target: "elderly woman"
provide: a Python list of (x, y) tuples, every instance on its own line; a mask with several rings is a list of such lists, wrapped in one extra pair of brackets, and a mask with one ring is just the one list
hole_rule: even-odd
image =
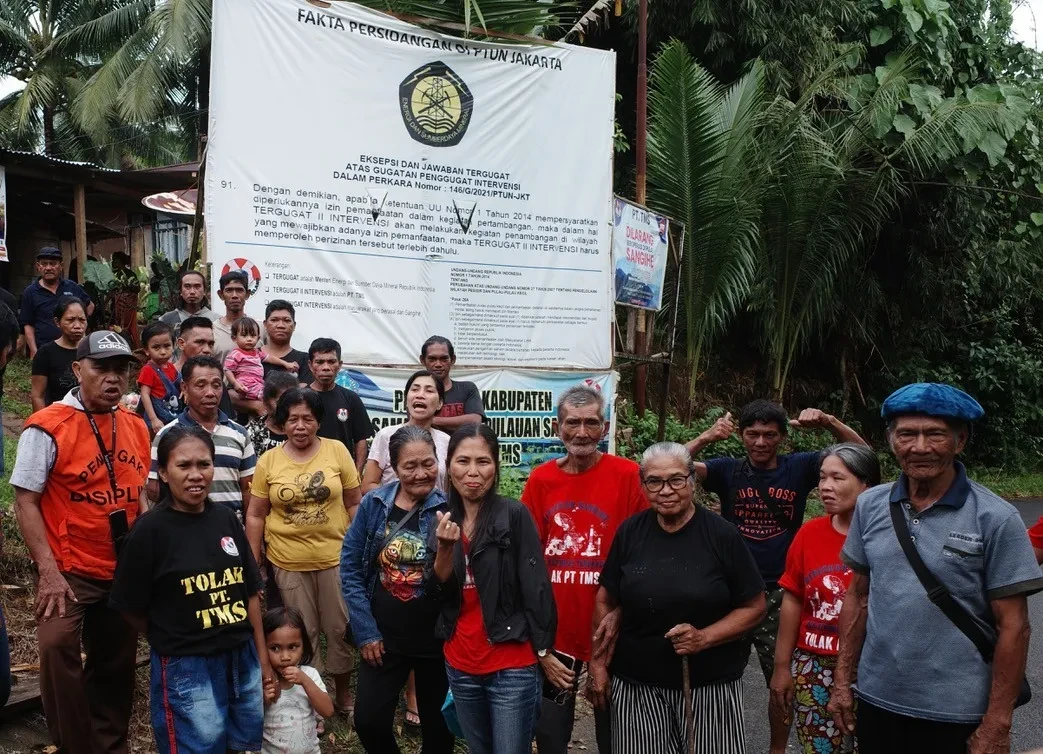
[(436, 554), (432, 562), (433, 583), (438, 584), (442, 605), (435, 633), (445, 640), (445, 663), (458, 717), (471, 754), (529, 754), (541, 706), (542, 678), (536, 661), (552, 648), (558, 619), (539, 536), (532, 518), (522, 503), (497, 494), (499, 475), (498, 438), (486, 424), (465, 424), (453, 433), (448, 450), (449, 514), (439, 516)]
[(424, 752), (434, 754), (453, 752), (454, 740), (440, 711), (448, 687), (441, 641), (433, 635), (439, 606), (424, 582), (424, 572), (436, 517), (445, 511), (445, 497), (435, 486), (439, 468), (434, 441), (429, 430), (409, 424), (396, 428), (388, 442), (389, 459), (398, 480), (367, 493), (342, 548), (341, 573), (344, 595), (351, 617), (352, 637), (364, 661), (359, 673), (355, 729), (366, 752), (385, 754), (398, 752), (393, 726), (398, 697), (411, 670), (415, 672)]
[(265, 376), (262, 391), (262, 401), (265, 407), (265, 414), (252, 417), (245, 426), (258, 458), (262, 456), (268, 451), (276, 447), (287, 439), (280, 426), (275, 423), (274, 419), (279, 398), (288, 390), (299, 387), (297, 375), (284, 371), (273, 371)]
[[(324, 414), (322, 400), (313, 391), (294, 388), (285, 392), (278, 401), (273, 423), (284, 428), (288, 440), (259, 459), (253, 478), (251, 500), (247, 517), (247, 534), (255, 558), (260, 559), (262, 537), (283, 603), (303, 614), (313, 648), (319, 646), (319, 633), (325, 634), (327, 651), (325, 669), (333, 675), (336, 687), (335, 706), (340, 713), (351, 715), (354, 707), (351, 688), (353, 655), (343, 640), (348, 618), (341, 592), (339, 568), (341, 544), (348, 528), (351, 512), (360, 501), (358, 473), (347, 449), (341, 442), (316, 436)], [(323, 661), (318, 654), (311, 665), (322, 673)]]
[[(427, 430), (434, 440), (439, 467), (437, 485), (439, 490), (446, 490), (445, 460), (449, 442), (449, 435), (432, 427), (433, 419), (442, 408), (445, 391), (444, 384), (426, 369), (417, 371), (409, 377), (405, 385), (405, 401), (408, 418), (407, 424)], [(379, 431), (373, 439), (363, 475), (362, 485), (364, 494), (380, 486), (395, 481), (397, 477), (390, 459), (389, 446), (390, 439), (399, 426), (389, 426)]]
[(659, 443), (646, 450), (641, 461), (641, 479), (652, 508), (630, 517), (619, 527), (600, 578), (593, 625), (597, 625), (614, 608), (621, 607), (621, 621), (615, 651), (609, 667), (602, 656), (593, 658), (589, 668), (594, 703), (604, 707), (611, 692), (612, 751), (630, 754), (682, 754), (687, 751), (683, 668), (687, 668), (693, 709), (696, 751), (733, 754), (745, 753), (741, 680), (747, 657), (740, 639), (758, 624), (765, 611), (764, 585), (753, 558), (737, 530), (717, 515), (694, 505), (695, 467), (687, 450), (677, 443)]
[[(804, 525), (797, 534), (788, 553), (785, 571), (778, 584), (785, 590), (775, 654), (775, 669), (771, 684), (771, 712), (787, 732), (790, 719), (794, 719), (799, 743), (804, 754), (837, 754), (853, 750), (852, 737), (837, 727), (826, 710), (839, 646), (839, 615), (853, 572), (841, 559), (840, 554), (851, 523), (858, 495), (881, 481), (879, 461), (872, 450), (860, 444), (842, 443), (822, 452), (818, 488), (826, 514)], [(771, 754), (784, 754), (788, 736), (772, 743)]]

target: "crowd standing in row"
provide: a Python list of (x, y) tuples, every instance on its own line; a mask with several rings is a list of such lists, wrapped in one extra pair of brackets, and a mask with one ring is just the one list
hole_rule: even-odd
[[(262, 322), (269, 345), (256, 349), (261, 325), (242, 316), (249, 289), (244, 274), (231, 272), (218, 282), (225, 315), (205, 309), (201, 275), (183, 274), (181, 307), (144, 331), (140, 416), (121, 405), (134, 355), (116, 332), (84, 333), (91, 303), (53, 272), (52, 253), (42, 250), (39, 281), (23, 297), (22, 317), (34, 356), (34, 413), (25, 424), (12, 477), (19, 526), (35, 563), (42, 697), (52, 739), (65, 752), (126, 752), (137, 634), (145, 633), (151, 648), (150, 704), (156, 745), (162, 752), (317, 752), (321, 717), (351, 713), (367, 752), (397, 752), (392, 720), (403, 688), (416, 679), (406, 707), (419, 716), (425, 752), (449, 752), (461, 733), (473, 754), (567, 751), (579, 692), (594, 701), (598, 750), (629, 753), (745, 752), (741, 676), (754, 646), (771, 693), (771, 753), (784, 752), (791, 724), (807, 752), (1007, 752), (1013, 708), (1026, 699), (1027, 596), (1042, 589), (1043, 525), (1027, 534), (1016, 509), (969, 479), (957, 459), (982, 408), (950, 385), (916, 384), (897, 391), (882, 406), (890, 447), (903, 471), (896, 482), (881, 485), (878, 460), (852, 428), (813, 408), (790, 423), (780, 406), (757, 400), (684, 446), (662, 442), (645, 450), (640, 465), (598, 449), (608, 429), (604, 396), (585, 384), (564, 391), (557, 404), (558, 431), (567, 454), (534, 468), (519, 502), (499, 495), (499, 440), (485, 423), (478, 387), (449, 377), (456, 357), (450, 341), (435, 335), (419, 349), (422, 366), (405, 384), (407, 423), (376, 434), (359, 396), (335, 383), (343, 355), (336, 340), (317, 338), (306, 353), (291, 348), (295, 312), (289, 302), (271, 301)], [(840, 443), (821, 453), (777, 453), (791, 427), (829, 429)], [(693, 462), (692, 455), (738, 432), (747, 456)], [(0, 369), (19, 335), (7, 305), (0, 305)], [(817, 485), (827, 515), (803, 525), (807, 496)], [(721, 500), (720, 516), (694, 503), (699, 483)], [(361, 658), (356, 697), (351, 685), (355, 649)], [(929, 653), (916, 638), (935, 637)], [(328, 694), (320, 669), (334, 677)]]

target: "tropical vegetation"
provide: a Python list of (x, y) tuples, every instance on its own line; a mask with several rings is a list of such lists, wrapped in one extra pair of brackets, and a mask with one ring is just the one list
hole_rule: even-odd
[[(873, 415), (886, 393), (906, 380), (931, 379), (957, 383), (978, 396), (989, 412), (972, 449), (982, 462), (1035, 468), (1042, 446), (1043, 297), (1035, 283), (1043, 272), (1043, 160), (1040, 148), (1043, 60), (1035, 49), (1012, 41), (1010, 0), (676, 0), (649, 2), (648, 202), (686, 226), (684, 260), (669, 282), (680, 287), (679, 329), (667, 406), (684, 424), (715, 406), (736, 407), (755, 395), (773, 395), (791, 407), (815, 403), (880, 431)], [(20, 79), (26, 86), (0, 101), (0, 144), (114, 166), (144, 166), (199, 158), (205, 139), (209, 92), (211, 0), (0, 0), (0, 74)], [(616, 192), (634, 194), (636, 0), (364, 0), (364, 4), (464, 34), (525, 33), (617, 50), (618, 57)], [(664, 350), (674, 312), (667, 309), (655, 319), (653, 352)]]

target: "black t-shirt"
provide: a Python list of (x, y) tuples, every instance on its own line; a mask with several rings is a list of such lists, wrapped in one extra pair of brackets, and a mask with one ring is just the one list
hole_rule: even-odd
[(164, 656), (212, 655), (233, 649), (252, 639), (253, 632), (247, 613), (249, 598), (260, 591), (262, 584), (259, 571), (251, 553), (243, 527), (232, 510), (224, 505), (208, 504), (200, 515), (181, 512), (163, 505), (142, 516), (136, 521), (123, 545), (110, 596), (111, 607), (120, 611), (148, 616), (147, 638), (152, 648)]
[(45, 399), (47, 405), (60, 401), (72, 388), (76, 387), (78, 383), (72, 369), (72, 365), (75, 360), (76, 350), (59, 346), (57, 341), (52, 341), (40, 347), (32, 361), (31, 374), (35, 376), (45, 376), (47, 380)]
[(463, 381), (453, 381), (451, 388), (445, 393), (443, 405), (438, 414), (439, 417), (451, 418), (469, 414), (484, 415), (484, 407), (480, 391), (474, 383)]
[(318, 436), (330, 439), (340, 440), (347, 448), (353, 459), (355, 458), (355, 447), (358, 442), (372, 437), (375, 433), (365, 406), (357, 394), (339, 385), (334, 385), (330, 391), (316, 391), (322, 401), (324, 409), (324, 416), (318, 431)]
[[(434, 628), (440, 605), (424, 591), (423, 579), (424, 562), (427, 555), (427, 545), (420, 533), (420, 512), (416, 512), (385, 546), (376, 559), (377, 579), (371, 602), (371, 611), (380, 631), (385, 649), (413, 657), (434, 657), (442, 655), (442, 642), (434, 637)], [(393, 505), (383, 534), (385, 538), (409, 512)]]
[[(292, 348), (287, 354), (281, 357), (283, 360), (297, 363), (299, 368), (296, 374), (300, 383), (309, 384), (313, 381), (313, 377), (310, 371), (308, 354)], [(288, 371), (278, 365), (262, 362), (263, 370), (265, 378), (271, 371)]]
[[(681, 530), (670, 534), (661, 528), (653, 509), (632, 516), (617, 529), (599, 583), (622, 605), (622, 621), (611, 668), (612, 674), (639, 683), (672, 689), (682, 689), (681, 660), (664, 634), (678, 624), (688, 623), (697, 628), (706, 628), (765, 590), (753, 557), (734, 527), (712, 512), (698, 507), (694, 516)], [(742, 677), (747, 658), (741, 641), (729, 642), (689, 657), (692, 687), (731, 681)]]

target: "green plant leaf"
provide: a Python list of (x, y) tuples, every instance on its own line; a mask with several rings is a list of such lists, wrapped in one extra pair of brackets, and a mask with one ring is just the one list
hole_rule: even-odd
[(907, 6), (902, 9), (911, 31), (915, 34), (920, 31), (923, 25), (923, 18), (919, 12), (918, 12), (910, 6)]
[(909, 86), (909, 94), (908, 101), (915, 106), (919, 114), (926, 117), (936, 108), (940, 105), (943, 100), (942, 92), (938, 87), (931, 85), (925, 85), (917, 83), (911, 83)]
[(915, 122), (907, 115), (900, 113), (895, 116), (893, 123), (895, 129), (907, 138), (912, 136), (916, 128)]
[(1007, 143), (1001, 135), (991, 130), (987, 130), (979, 139), (976, 146), (980, 150), (986, 155), (991, 166), (994, 167), (1002, 161), (1006, 150)]
[(1043, 213), (1037, 212), (1034, 212), (1029, 215), (1031, 220), (1037, 227), (1043, 226)]
[(876, 26), (871, 30), (870, 37), (870, 45), (874, 47), (884, 44), (892, 38), (893, 32), (891, 28), (886, 26)]

